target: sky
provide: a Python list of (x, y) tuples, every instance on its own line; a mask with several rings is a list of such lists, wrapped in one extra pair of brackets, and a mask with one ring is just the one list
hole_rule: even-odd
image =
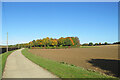
[(106, 42), (110, 43), (118, 41), (118, 3), (116, 2), (3, 2), (2, 5), (2, 45), (6, 45), (7, 33), (8, 31), (8, 41), (9, 45), (14, 44), (25, 43), (33, 40), (40, 39), (47, 37), (57, 38), (64, 37), (73, 37), (77, 36), (79, 39), (81, 44), (85, 43), (94, 42), (92, 43), (101, 42), (103, 43)]
[(3, 2), (119, 2), (119, 0), (0, 0)]
[(119, 0), (2, 0), (2, 2), (119, 2)]

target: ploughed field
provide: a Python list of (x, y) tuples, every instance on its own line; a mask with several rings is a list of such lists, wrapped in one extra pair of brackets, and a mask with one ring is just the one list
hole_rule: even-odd
[(118, 45), (108, 45), (106, 46), (95, 47), (87, 48), (77, 48), (61, 49), (29, 49), (29, 53), (30, 52), (38, 56), (42, 56), (41, 57), (53, 60), (60, 62), (65, 62), (69, 64), (71, 64), (85, 68), (85, 69), (98, 71), (106, 74), (119, 77), (118, 73), (117, 75), (118, 67), (118, 62), (120, 62), (120, 60), (118, 60)]

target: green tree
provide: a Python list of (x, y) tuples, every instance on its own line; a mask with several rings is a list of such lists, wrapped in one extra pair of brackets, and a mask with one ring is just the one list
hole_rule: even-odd
[(93, 43), (91, 42), (90, 41), (89, 46), (93, 46)]
[(80, 45), (80, 41), (78, 37), (75, 37), (75, 43), (76, 45)]
[(83, 46), (88, 46), (89, 44), (88, 43), (84, 43), (84, 44), (81, 45)]
[(109, 43), (106, 42), (103, 44), (107, 45)]
[(34, 47), (35, 47), (35, 43), (36, 45), (35, 40), (32, 41)]
[(98, 43), (95, 43), (95, 45), (98, 45)]

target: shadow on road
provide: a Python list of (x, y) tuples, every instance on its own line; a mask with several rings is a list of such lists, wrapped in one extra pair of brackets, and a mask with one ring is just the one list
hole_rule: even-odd
[(120, 75), (118, 71), (118, 69), (120, 66), (120, 60), (116, 60), (106, 59), (92, 59), (88, 61), (90, 63), (94, 66), (100, 68), (104, 70), (105, 70), (109, 71), (105, 73), (107, 74), (110, 75), (108, 74), (113, 74), (113, 76), (118, 77), (120, 77)]

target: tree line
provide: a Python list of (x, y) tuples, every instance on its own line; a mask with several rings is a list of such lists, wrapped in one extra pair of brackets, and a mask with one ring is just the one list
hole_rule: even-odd
[(16, 47), (20, 48), (23, 47), (27, 48), (34, 47), (46, 47), (47, 48), (52, 47), (56, 48), (57, 47), (66, 47), (67, 48), (72, 46), (72, 47), (87, 46), (92, 46), (107, 45), (116, 44), (120, 44), (120, 42), (109, 43), (105, 42), (104, 43), (98, 42), (100, 43), (94, 43), (90, 42), (88, 43), (80, 44), (80, 41), (78, 37), (67, 37), (63, 38), (65, 37), (58, 38), (60, 39), (46, 37), (46, 38), (34, 40), (27, 43), (22, 44), (10, 45), (8, 46), (11, 47)]
[(30, 43), (21, 44), (17, 44), (16, 46), (29, 48), (32, 47), (54, 47), (67, 46), (75, 46), (80, 45), (80, 42), (78, 37), (67, 37), (63, 38), (65, 37), (58, 38), (60, 39), (46, 37), (46, 38), (34, 40), (29, 42)]
[[(96, 43), (93, 44), (92, 42), (88, 42), (90, 43), (85, 43), (81, 45), (84, 46), (91, 46), (104, 45), (109, 45), (111, 44), (106, 42), (104, 43), (100, 43), (102, 42)], [(113, 44), (114, 44), (114, 43), (113, 42)]]

